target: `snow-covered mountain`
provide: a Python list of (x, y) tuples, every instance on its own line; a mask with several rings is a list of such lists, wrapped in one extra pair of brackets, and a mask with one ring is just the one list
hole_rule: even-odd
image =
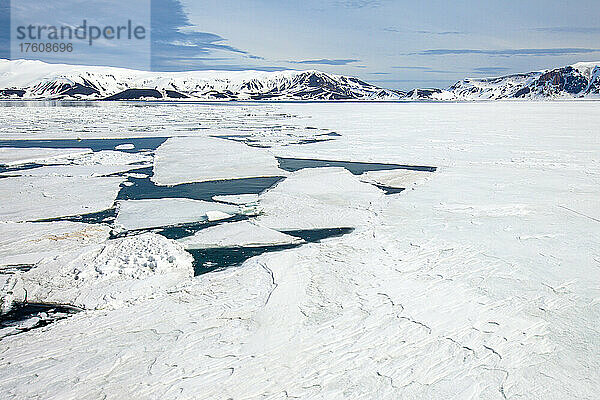
[(52, 64), (29, 60), (0, 60), (0, 97), (32, 99), (58, 99), (62, 98), (123, 100), (144, 98), (165, 99), (215, 100), (395, 100), (402, 98), (405, 93), (384, 89), (364, 82), (356, 78), (329, 74), (317, 71), (280, 71), (276, 72), (248, 71), (235, 72), (227, 71), (149, 72), (109, 67), (105, 67)]
[(600, 62), (582, 62), (565, 67), (493, 78), (471, 79), (465, 79), (458, 82), (446, 90), (422, 90), (409, 92), (413, 99), (444, 100), (488, 100), (511, 99), (552, 99), (591, 98), (600, 97)]

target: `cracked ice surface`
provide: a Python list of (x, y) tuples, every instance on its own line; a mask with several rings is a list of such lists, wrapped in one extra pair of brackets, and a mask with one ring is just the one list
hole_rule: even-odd
[(255, 148), (236, 142), (208, 137), (183, 137), (169, 139), (155, 151), (154, 176), (150, 179), (158, 185), (173, 185), (191, 182), (273, 176), (284, 176), (288, 173), (279, 169), (277, 160), (270, 152), (264, 149)]
[(262, 211), (257, 220), (260, 224), (275, 229), (284, 230), (326, 228), (339, 227), (355, 227), (365, 223), (370, 217), (369, 209), (383, 196), (382, 191), (369, 184), (360, 182), (358, 178), (343, 168), (311, 168), (303, 169), (293, 173), (285, 180), (260, 195), (259, 202)]
[[(314, 172), (315, 188), (296, 180), (265, 192), (260, 201), (277, 211), (266, 195), (278, 190), (299, 204), (284, 203), (280, 215), (300, 224), (302, 216), (286, 217), (283, 209), (310, 211), (310, 204), (328, 204), (338, 214), (360, 212), (358, 229), (348, 235), (250, 259), (242, 266), (183, 280), (166, 290), (158, 290), (120, 308), (83, 312), (40, 329), (5, 338), (0, 356), (0, 393), (7, 398), (221, 398), (250, 399), (295, 397), (321, 399), (369, 398), (384, 399), (595, 399), (600, 389), (600, 295), (598, 283), (600, 234), (597, 211), (600, 207), (599, 106), (598, 102), (537, 103), (510, 102), (478, 104), (286, 104), (264, 106), (309, 119), (317, 126), (328, 126), (343, 135), (339, 140), (280, 149), (296, 157), (434, 165), (440, 167), (425, 183), (394, 197), (367, 190), (347, 199), (334, 197), (321, 173), (349, 183), (351, 178), (334, 169)], [(48, 277), (41, 287), (52, 286), (54, 280)]]
[(0, 148), (0, 165), (14, 166), (24, 164), (38, 162), (54, 162), (77, 155), (91, 153), (91, 149), (69, 149), (29, 148), (8, 148)]
[(67, 251), (74, 250), (84, 246), (105, 241), (109, 235), (110, 227), (103, 225), (93, 225), (71, 222), (61, 221), (59, 222), (37, 223), (0, 223), (0, 266), (12, 265), (35, 264), (45, 257), (55, 256)]
[(178, 284), (193, 275), (192, 256), (186, 252), (176, 242), (152, 233), (145, 233), (140, 235), (118, 239), (87, 247), (42, 260), (31, 270), (22, 274), (23, 284), (28, 290), (28, 300), (47, 303), (70, 304), (87, 309), (100, 308), (117, 308), (140, 301), (145, 298), (159, 296), (161, 291)]
[(244, 246), (250, 247), (255, 246), (278, 245), (302, 243), (301, 239), (246, 221), (237, 222), (227, 223), (201, 230), (190, 236), (177, 241), (187, 249), (196, 249), (222, 247), (235, 247)]
[(200, 221), (216, 220), (230, 217), (240, 212), (240, 208), (236, 206), (199, 200), (172, 198), (165, 198), (161, 199), (154, 199), (136, 200), (118, 201), (118, 215), (114, 224), (124, 229), (129, 230), (175, 225)]
[(27, 221), (102, 211), (111, 207), (120, 189), (120, 184), (126, 179), (119, 177), (71, 177), (55, 176), (49, 177), (44, 176), (40, 177), (12, 177), (0, 179), (0, 221)]

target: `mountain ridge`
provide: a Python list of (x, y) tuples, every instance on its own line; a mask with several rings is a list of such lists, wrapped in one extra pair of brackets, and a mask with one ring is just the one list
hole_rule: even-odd
[(406, 92), (382, 88), (353, 77), (331, 74), (315, 70), (298, 71), (288, 70), (270, 72), (249, 70), (240, 71), (148, 72), (121, 68), (59, 64), (50, 64), (33, 60), (0, 60), (0, 99), (26, 99), (123, 100), (150, 99), (219, 101), (250, 100), (328, 101), (332, 100), (397, 101), (471, 101), (517, 99), (565, 99), (600, 98), (600, 62), (582, 62), (559, 68), (487, 78), (466, 78), (457, 82), (446, 89), (430, 88), (417, 88)]

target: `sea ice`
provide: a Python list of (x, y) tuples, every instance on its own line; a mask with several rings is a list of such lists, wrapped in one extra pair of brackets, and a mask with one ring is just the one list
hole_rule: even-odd
[(115, 150), (131, 150), (135, 148), (135, 145), (133, 144), (121, 144), (116, 146), (115, 145)]
[(8, 172), (9, 173), (0, 174), (0, 176), (46, 176), (50, 177), (54, 176), (71, 177), (94, 177), (103, 176), (126, 172), (135, 169), (143, 167), (142, 165), (99, 165), (54, 165)]
[(272, 229), (264, 227), (248, 221), (240, 221), (238, 222), (226, 223), (198, 231), (193, 235), (177, 241), (187, 249), (195, 249), (225, 247), (249, 247), (292, 244), (301, 243), (302, 240), (293, 236), (287, 235)]
[(14, 166), (22, 164), (55, 161), (74, 156), (83, 154), (90, 153), (92, 149), (71, 148), (60, 149), (48, 148), (13, 148), (8, 147), (4, 148), (0, 148), (0, 165)]
[(259, 196), (259, 204), (262, 210), (257, 220), (259, 224), (278, 230), (308, 229), (345, 227), (355, 227), (365, 223), (374, 202), (381, 198), (383, 192), (370, 184), (364, 183), (345, 169), (328, 167), (303, 169), (293, 173), (286, 179)]
[[(196, 200), (180, 198), (165, 198), (161, 199), (151, 199), (118, 201), (118, 213), (114, 224), (121, 227), (126, 230), (131, 230), (174, 225), (225, 218), (232, 216), (240, 212), (239, 207), (232, 205)], [(219, 212), (223, 214), (214, 214), (210, 212)]]
[(192, 256), (174, 241), (152, 233), (144, 234), (112, 240), (90, 247), (65, 253), (52, 258), (45, 258), (31, 270), (22, 274), (23, 286), (26, 290), (30, 301), (49, 303), (69, 304), (87, 309), (119, 307), (126, 303), (136, 302), (148, 296), (157, 295), (159, 291), (180, 283), (184, 280), (193, 276)]
[(214, 196), (211, 198), (215, 201), (239, 205), (244, 205), (258, 202), (259, 194), (240, 194), (238, 195), (224, 195)]
[(0, 179), (0, 221), (10, 221), (19, 222), (96, 212), (111, 208), (123, 182), (125, 178), (115, 177), (43, 177), (12, 177)]
[(156, 150), (154, 162), (154, 176), (150, 179), (158, 185), (173, 185), (191, 182), (273, 176), (284, 176), (288, 173), (279, 169), (277, 159), (266, 150), (252, 147), (233, 141), (208, 137), (178, 137), (169, 139)]
[(368, 171), (359, 176), (361, 181), (380, 185), (393, 188), (409, 188), (421, 184), (434, 175), (430, 172), (400, 169), (390, 170)]
[(36, 223), (0, 223), (0, 266), (13, 265), (30, 265), (39, 262), (42, 258), (54, 256), (89, 245), (105, 241), (109, 236), (110, 228), (105, 225), (97, 224), (93, 225), (73, 222), (59, 221), (60, 222)]

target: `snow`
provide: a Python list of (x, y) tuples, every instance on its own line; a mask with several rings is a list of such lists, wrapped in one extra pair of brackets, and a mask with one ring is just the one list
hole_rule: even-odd
[(131, 230), (182, 224), (195, 222), (221, 219), (230, 217), (240, 212), (240, 209), (236, 206), (205, 201), (180, 198), (165, 198), (161, 199), (130, 200), (122, 201), (118, 201), (118, 213), (115, 221), (115, 225), (127, 230)]
[(135, 145), (133, 144), (123, 144), (115, 146), (115, 150), (130, 150), (135, 149)]
[(433, 173), (413, 170), (398, 169), (394, 170), (367, 171), (360, 176), (361, 181), (385, 186), (395, 188), (406, 188), (415, 186), (425, 183), (431, 176)]
[[(13, 307), (15, 302), (24, 302), (26, 295), (21, 277), (18, 275), (1, 274), (0, 277), (0, 316), (10, 311)], [(0, 333), (0, 339), (2, 336), (1, 331)]]
[(88, 245), (102, 242), (109, 238), (110, 227), (103, 225), (92, 225), (81, 223), (58, 221), (60, 222), (36, 223), (0, 223), (0, 266), (13, 265), (34, 264), (46, 257), (50, 257)]
[(250, 247), (291, 244), (302, 243), (301, 239), (246, 221), (240, 221), (238, 222), (226, 223), (198, 231), (194, 235), (178, 240), (179, 243), (187, 249), (196, 249), (222, 247)]
[(29, 301), (48, 303), (68, 304), (87, 309), (113, 309), (158, 295), (163, 291), (193, 276), (192, 257), (181, 248), (176, 242), (152, 233), (145, 234), (113, 240), (69, 253), (64, 253), (53, 258), (43, 259), (34, 269), (22, 274), (23, 284), (27, 291)]
[(156, 150), (154, 164), (154, 175), (151, 180), (159, 185), (173, 185), (190, 182), (199, 182), (215, 180), (234, 179), (254, 177), (279, 176), (286, 175), (285, 171), (279, 169), (277, 161), (267, 150), (252, 147), (233, 141), (208, 137), (179, 137), (169, 139)]
[(16, 148), (7, 147), (3, 148), (0, 148), (0, 165), (14, 166), (22, 164), (55, 161), (63, 159), (70, 156), (79, 155), (91, 152), (91, 149), (58, 149), (36, 148)]
[(118, 165), (143, 164), (138, 166), (139, 169), (147, 164), (145, 163), (151, 163), (153, 159), (151, 154), (143, 153), (130, 153), (119, 151), (104, 150), (70, 158), (71, 163), (79, 165), (109, 165), (113, 166)]
[(216, 201), (233, 204), (241, 205), (252, 204), (257, 202), (259, 198), (258, 194), (241, 194), (239, 195), (225, 195), (213, 196), (212, 199)]
[(112, 207), (124, 178), (114, 177), (84, 177), (42, 176), (40, 177), (12, 177), (0, 179), (0, 196), (3, 200), (0, 204), (0, 221), (12, 221), (17, 222), (60, 217), (101, 211)]
[(54, 176), (71, 177), (95, 177), (108, 175), (125, 172), (142, 167), (138, 165), (55, 165), (22, 170), (21, 170), (0, 174), (0, 176), (32, 176), (39, 177), (46, 176), (50, 177)]
[[(528, 102), (453, 104), (286, 104), (253, 106), (254, 111), (286, 114), (317, 127), (329, 127), (343, 135), (335, 141), (280, 147), (272, 151), (293, 157), (438, 166), (438, 170), (411, 190), (389, 197), (342, 169), (300, 170), (259, 197), (266, 213), (277, 214), (286, 225), (311, 226), (348, 220), (358, 226), (351, 234), (253, 258), (239, 267), (191, 278), (191, 260), (168, 282), (157, 274), (130, 280), (132, 265), (154, 264), (148, 257), (131, 263), (123, 260), (166, 248), (160, 259), (176, 254), (186, 256), (180, 246), (163, 238), (126, 237), (140, 245), (110, 241), (77, 257), (70, 253), (22, 274), (25, 287), (38, 299), (84, 305), (91, 309), (42, 328), (2, 339), (0, 394), (6, 398), (263, 398), (492, 399), (515, 398), (556, 399), (594, 399), (600, 388), (600, 329), (599, 252), (600, 166), (598, 136), (600, 102)], [(112, 272), (125, 265), (126, 277), (120, 281), (115, 272), (104, 274), (106, 264)], [(74, 280), (75, 270), (84, 271), (81, 285)], [(278, 192), (283, 200), (279, 207), (274, 200)], [(33, 111), (31, 124), (41, 117)], [(103, 251), (120, 256), (104, 258)]]
[(257, 219), (258, 223), (273, 229), (284, 230), (347, 227), (355, 227), (364, 224), (369, 218), (372, 203), (378, 201), (383, 195), (382, 191), (369, 184), (360, 182), (358, 178), (343, 168), (306, 168), (292, 174), (285, 180), (260, 195), (259, 202), (261, 213)]

